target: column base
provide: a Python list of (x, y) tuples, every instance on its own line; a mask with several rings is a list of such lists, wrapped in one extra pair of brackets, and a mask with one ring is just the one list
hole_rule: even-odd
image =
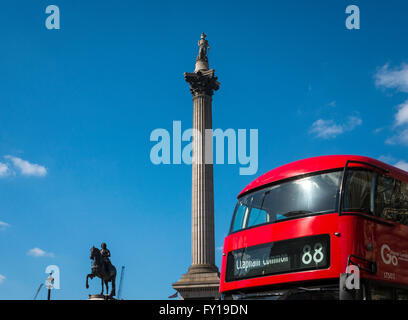
[(178, 291), (182, 300), (212, 300), (220, 298), (219, 289), (220, 275), (218, 269), (215, 265), (205, 264), (197, 264), (190, 266), (187, 273), (182, 275), (179, 281), (171, 285), (177, 291)]

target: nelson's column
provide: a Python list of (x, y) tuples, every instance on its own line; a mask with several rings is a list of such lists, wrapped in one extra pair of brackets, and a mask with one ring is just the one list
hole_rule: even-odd
[(198, 42), (199, 52), (196, 62), (194, 73), (184, 73), (185, 79), (190, 85), (190, 90), (193, 97), (193, 123), (192, 180), (192, 263), (187, 273), (182, 275), (181, 279), (173, 284), (173, 288), (179, 292), (182, 299), (215, 299), (219, 297), (219, 272), (215, 262), (214, 227), (214, 198), (212, 148), (212, 134), (205, 140), (205, 129), (212, 129), (212, 97), (214, 90), (218, 90), (220, 84), (214, 74), (215, 70), (209, 68), (207, 53), (209, 47), (206, 35), (202, 34)]

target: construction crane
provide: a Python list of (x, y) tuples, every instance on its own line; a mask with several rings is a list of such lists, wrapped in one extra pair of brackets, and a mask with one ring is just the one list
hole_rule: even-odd
[(35, 295), (33, 300), (37, 300), (36, 299), (41, 289), (44, 284), (42, 283), (41, 283)]
[(121, 296), (122, 288), (123, 284), (124, 272), (125, 266), (122, 266), (121, 270), (121, 274), (120, 279), (119, 286), (117, 299), (120, 300)]

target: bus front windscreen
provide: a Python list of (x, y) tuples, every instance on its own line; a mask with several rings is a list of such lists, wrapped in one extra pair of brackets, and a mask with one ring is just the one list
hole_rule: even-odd
[(332, 213), (336, 211), (338, 200), (339, 188), (341, 181), (342, 171), (334, 171), (336, 172), (322, 173), (293, 180), (272, 186), (246, 195), (238, 199), (231, 228), (231, 232), (233, 232), (263, 224), (272, 223), (285, 219), (290, 219), (315, 214)]

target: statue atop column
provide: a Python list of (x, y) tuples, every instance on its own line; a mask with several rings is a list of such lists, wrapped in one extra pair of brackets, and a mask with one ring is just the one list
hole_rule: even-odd
[(200, 73), (205, 72), (209, 70), (208, 58), (207, 54), (208, 54), (209, 45), (207, 40), (205, 39), (207, 34), (203, 33), (201, 35), (201, 39), (198, 41), (199, 51), (198, 55), (196, 60), (195, 73), (202, 72)]
[(208, 56), (207, 56), (209, 47), (210, 47), (206, 39), (206, 34), (202, 32), (201, 37), (202, 38), (198, 41), (199, 51), (196, 61), (194, 73), (184, 73), (185, 79), (190, 85), (191, 93), (195, 96), (200, 94), (204, 94), (212, 96), (214, 90), (218, 90), (220, 84), (219, 83), (215, 74), (215, 70), (209, 69)]
[(208, 62), (207, 52), (209, 48), (209, 45), (207, 40), (205, 39), (206, 35), (207, 34), (203, 33), (201, 34), (201, 38), (198, 42), (199, 49), (199, 53), (197, 58), (197, 62), (199, 60), (203, 61)]

